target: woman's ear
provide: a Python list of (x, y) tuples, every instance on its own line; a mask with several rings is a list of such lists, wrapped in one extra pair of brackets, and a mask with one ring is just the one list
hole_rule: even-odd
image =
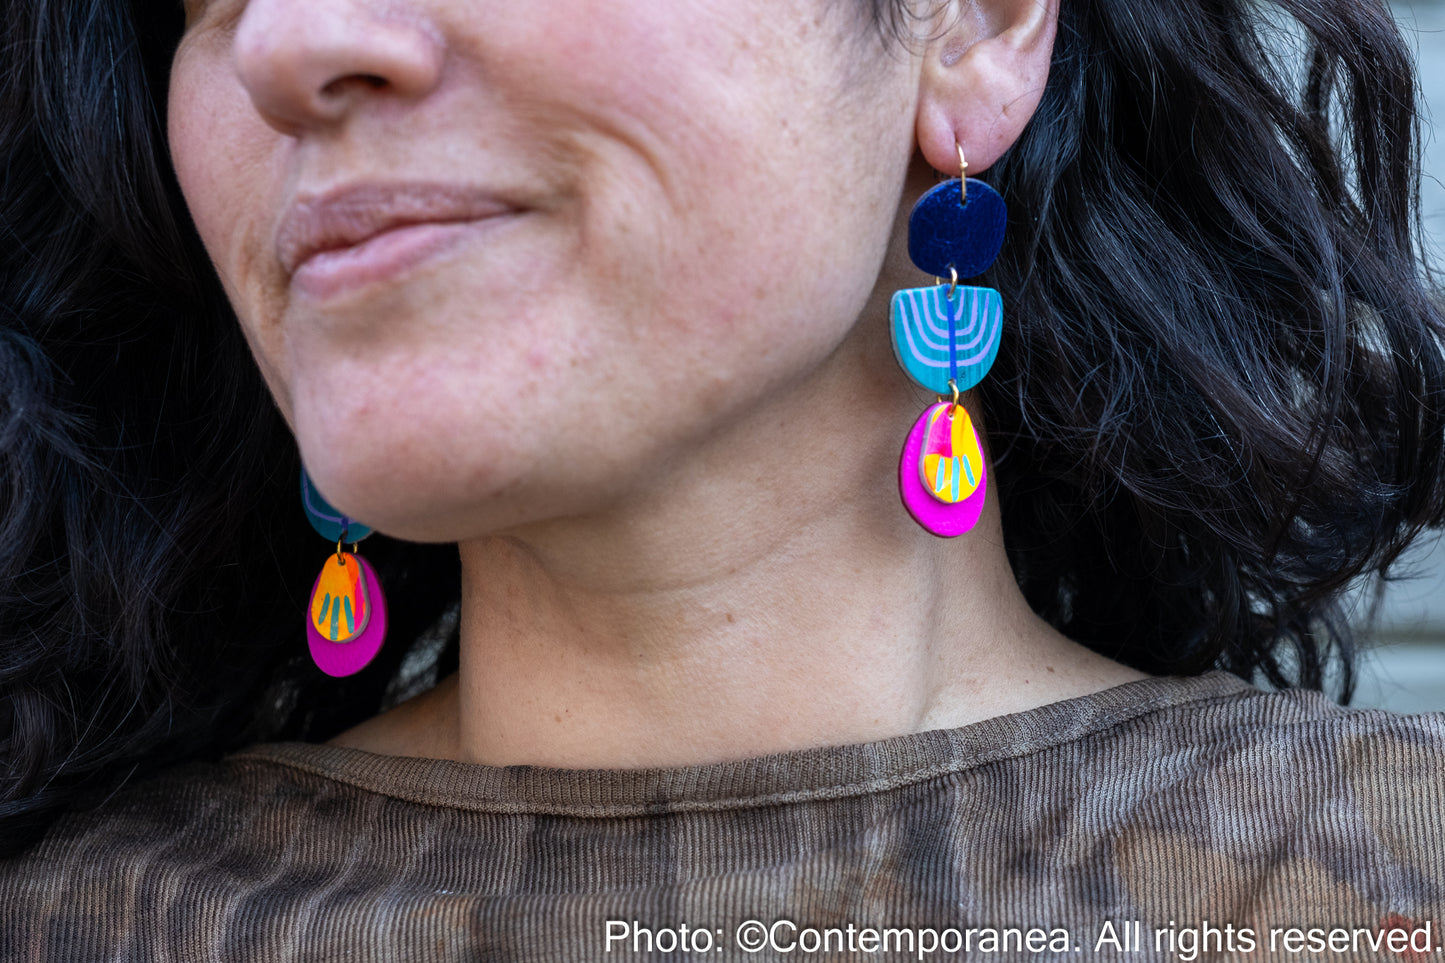
[(1057, 24), (1059, 0), (956, 0), (942, 5), (944, 21), (925, 49), (917, 123), (918, 147), (932, 167), (956, 177), (958, 173), (958, 146), (964, 150), (970, 174), (989, 167), (1019, 136), (1038, 105), (1046, 83)]

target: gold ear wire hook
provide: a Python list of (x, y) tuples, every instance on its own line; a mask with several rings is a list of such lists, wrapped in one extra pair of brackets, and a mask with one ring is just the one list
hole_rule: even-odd
[(960, 196), (961, 203), (966, 203), (967, 189), (967, 178), (966, 173), (968, 165), (965, 158), (963, 149), (960, 145), (956, 143), (956, 147), (959, 159), (960, 169), (961, 197)]
[(946, 296), (951, 301), (957, 291), (959, 278), (955, 267), (950, 264), (950, 286)]

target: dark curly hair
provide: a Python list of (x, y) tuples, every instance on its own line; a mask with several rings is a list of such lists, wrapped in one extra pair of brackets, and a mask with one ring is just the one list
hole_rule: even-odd
[[(1444, 522), (1445, 367), (1441, 321), (1415, 244), (1418, 135), (1412, 65), (1386, 7), (1366, 0), (1064, 0), (1048, 87), (1029, 128), (989, 175), (1011, 206), (1012, 239), (985, 281), (1002, 290), (1014, 329), (983, 388), (1010, 559), (1030, 604), (1070, 637), (1147, 672), (1189, 674), (1220, 666), (1247, 678), (1320, 688), (1332, 657), (1345, 667), (1341, 697), (1348, 698), (1351, 649), (1337, 598), (1358, 574), (1384, 571), (1421, 528)], [(11, 5), (0, 33), (10, 61), (0, 82), (0, 700), (0, 850), (24, 847), (64, 807), (142, 771), (272, 738), (323, 739), (378, 711), (409, 653), (396, 644), (360, 676), (332, 681), (308, 665), (298, 616), (316, 564), (316, 543), (297, 507), (298, 454), (260, 379), (192, 225), (166, 159), (163, 107), (170, 58), (183, 27), (178, 6), (115, 0), (38, 0)], [(421, 638), (460, 594), (454, 549), (381, 541), (367, 551), (389, 588), (397, 637)], [(911, 32), (905, 0), (856, 0), (886, 36)], [(456, 665), (455, 632), (440, 653), (420, 653), (440, 673)]]

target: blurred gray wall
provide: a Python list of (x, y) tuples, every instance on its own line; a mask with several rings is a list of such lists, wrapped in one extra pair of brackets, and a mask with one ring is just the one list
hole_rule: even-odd
[[(1445, 543), (1436, 537), (1425, 540), (1399, 566), (1400, 575), (1409, 576), (1387, 586), (1378, 618), (1372, 626), (1364, 621), (1364, 600), (1358, 605), (1363, 638), (1369, 644), (1361, 660), (1361, 681), (1353, 704), (1384, 707), (1405, 712), (1445, 710)], [(1445, 0), (1418, 0), (1393, 3), (1395, 14), (1415, 52), (1424, 99), (1425, 125), (1421, 196), (1423, 219), (1432, 262), (1445, 269), (1445, 154)]]

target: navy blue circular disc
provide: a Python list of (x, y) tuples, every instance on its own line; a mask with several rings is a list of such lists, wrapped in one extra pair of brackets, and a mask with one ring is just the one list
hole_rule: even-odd
[(995, 261), (1001, 248), (1007, 221), (1007, 208), (997, 192), (984, 182), (971, 179), (967, 180), (967, 199), (961, 203), (961, 181), (954, 179), (933, 187), (915, 205), (909, 220), (909, 254), (916, 266), (924, 272), (945, 280), (950, 279), (950, 268), (956, 271), (960, 279), (973, 277), (983, 272)]
[(312, 527), (329, 542), (343, 540), (348, 543), (356, 543), (372, 534), (372, 529), (338, 511), (323, 498), (303, 468), (301, 474), (301, 490), (303, 505)]

